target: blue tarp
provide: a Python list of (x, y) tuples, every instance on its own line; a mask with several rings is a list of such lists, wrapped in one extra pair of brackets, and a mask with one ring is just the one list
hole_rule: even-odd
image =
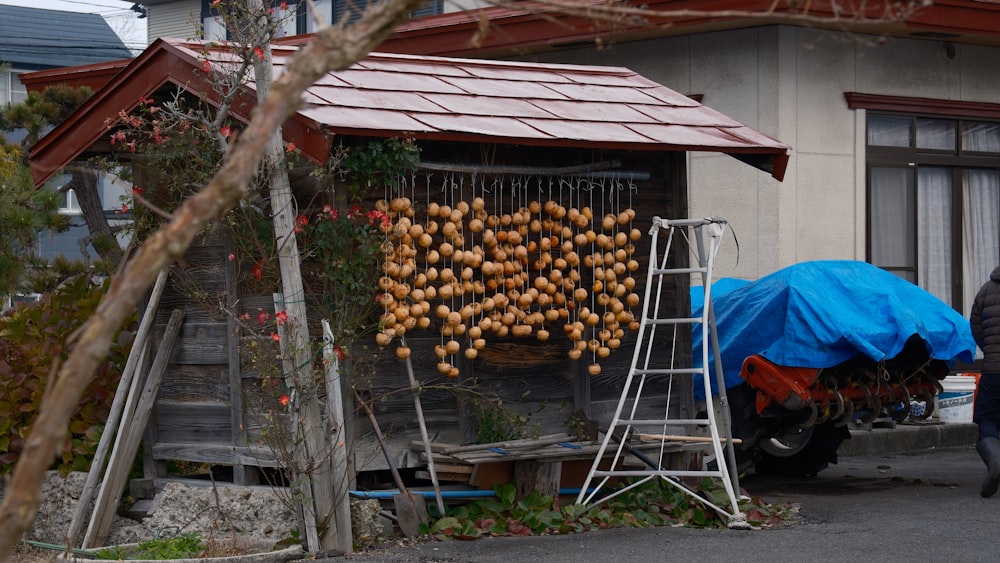
[[(975, 347), (968, 320), (949, 306), (919, 287), (868, 263), (857, 261), (813, 261), (790, 266), (753, 282), (721, 279), (711, 286), (724, 373), (727, 389), (742, 382), (739, 373), (743, 360), (752, 354), (760, 354), (775, 364), (794, 367), (832, 367), (860, 354), (877, 361), (897, 356), (909, 338), (916, 333), (927, 342), (930, 358), (953, 362), (957, 360), (970, 363), (974, 360)], [(692, 287), (692, 305), (695, 317), (701, 314), (703, 290)], [(695, 331), (693, 343), (696, 367), (701, 365), (701, 329)], [(695, 385), (695, 398), (703, 398), (703, 385), (699, 380)], [(710, 351), (709, 359), (713, 388), (715, 380)]]

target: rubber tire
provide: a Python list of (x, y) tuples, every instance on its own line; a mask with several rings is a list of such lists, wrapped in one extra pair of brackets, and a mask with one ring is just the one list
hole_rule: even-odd
[(779, 457), (766, 453), (760, 447), (756, 448), (753, 455), (755, 472), (762, 475), (768, 475), (788, 477), (814, 477), (822, 470), (827, 468), (830, 463), (837, 464), (837, 450), (843, 441), (850, 438), (850, 433), (846, 426), (837, 426), (829, 422), (815, 427), (812, 438), (808, 444), (799, 452), (793, 455), (785, 457)]

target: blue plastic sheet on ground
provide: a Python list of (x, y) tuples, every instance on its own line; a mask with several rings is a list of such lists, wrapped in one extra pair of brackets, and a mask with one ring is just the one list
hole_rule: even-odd
[[(921, 288), (870, 264), (858, 261), (812, 261), (790, 266), (753, 282), (721, 279), (711, 285), (726, 388), (742, 383), (739, 372), (745, 357), (759, 353), (775, 364), (796, 367), (832, 367), (860, 354), (877, 361), (897, 356), (909, 338), (915, 334), (926, 340), (930, 357), (952, 363), (958, 359), (969, 364), (974, 360), (975, 346), (968, 320), (949, 306)], [(693, 315), (701, 315), (704, 288), (692, 287)], [(694, 364), (701, 367), (701, 329), (694, 331)], [(699, 378), (694, 384), (696, 400), (704, 399), (703, 384)], [(713, 393), (716, 391), (714, 368), (710, 349), (709, 360)]]

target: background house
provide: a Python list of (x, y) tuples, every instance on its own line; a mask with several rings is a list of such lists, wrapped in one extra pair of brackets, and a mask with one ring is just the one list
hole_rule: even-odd
[[(10, 69), (0, 74), (0, 106), (20, 102), (27, 98), (27, 87), (19, 81), (20, 74), (46, 69), (90, 64), (131, 58), (130, 52), (119, 38), (100, 15), (0, 5), (0, 63), (10, 63)], [(69, 231), (56, 234), (44, 233), (40, 235), (37, 246), (38, 255), (49, 259), (62, 255), (75, 259), (82, 257), (79, 241), (89, 233), (80, 215), (81, 211), (72, 190), (66, 190), (62, 212), (73, 217)], [(99, 189), (110, 218), (122, 218), (113, 212), (121, 207), (119, 195), (125, 193), (120, 184), (115, 184), (110, 177), (101, 176)], [(58, 189), (68, 181), (68, 175), (60, 175), (46, 185), (51, 189)], [(5, 135), (9, 141), (17, 141), (20, 136), (16, 131)], [(92, 248), (90, 257), (97, 256)]]
[[(1000, 260), (1000, 82), (995, 70), (1000, 59), (1000, 4), (960, 0), (936, 1), (897, 18), (865, 19), (853, 13), (835, 19), (828, 2), (810, 2), (810, 17), (779, 24), (762, 13), (773, 5), (771, 1), (734, 0), (712, 4), (712, 9), (746, 11), (742, 16), (724, 18), (690, 15), (657, 20), (649, 24), (600, 25), (576, 16), (555, 19), (496, 7), (477, 13), (438, 16), (407, 23), (379, 50), (461, 56), (511, 57), (540, 61), (623, 65), (687, 94), (700, 96), (704, 103), (795, 147), (787, 177), (780, 186), (766, 175), (734, 175), (731, 163), (707, 153), (688, 155), (690, 216), (719, 215), (731, 221), (738, 243), (725, 246), (720, 256), (719, 274), (754, 279), (793, 263), (816, 259), (863, 259), (916, 283), (967, 315), (974, 293)], [(644, 3), (653, 10), (705, 10), (703, 2), (675, 0)], [(475, 49), (468, 43), (482, 16), (491, 20), (493, 32)], [(788, 3), (778, 2), (777, 12), (789, 11)]]
[[(159, 38), (177, 38), (181, 39), (202, 38), (213, 40), (225, 37), (225, 30), (216, 19), (209, 0), (147, 0), (141, 3), (147, 11), (149, 21), (147, 29), (149, 44)], [(288, 7), (285, 11), (276, 6), (277, 17), (285, 20), (284, 34), (288, 36), (310, 33), (316, 30), (317, 18), (326, 25), (340, 20), (347, 13), (353, 19), (357, 19), (362, 11), (373, 0), (313, 0), (317, 12), (316, 16), (307, 14), (305, 1), (292, 0), (285, 3)], [(427, 4), (413, 13), (414, 17), (421, 17), (480, 6), (479, 2), (463, 3), (461, 7), (443, 0), (428, 0)]]

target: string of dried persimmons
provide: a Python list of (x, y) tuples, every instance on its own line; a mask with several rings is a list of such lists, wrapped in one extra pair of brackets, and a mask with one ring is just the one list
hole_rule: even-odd
[[(528, 195), (530, 180), (504, 182), (494, 178), (491, 185), (474, 177), (469, 187), (455, 179), (446, 180), (440, 200), (415, 202), (406, 194), (379, 200), (376, 207), (392, 220), (382, 228), (386, 235), (383, 275), (379, 281), (379, 300), (384, 310), (376, 340), (383, 347), (410, 330), (438, 328), (443, 341), (434, 348), (439, 373), (452, 377), (458, 377), (457, 355), (473, 360), (486, 345), (486, 335), (550, 339), (550, 329), (561, 328), (572, 343), (567, 355), (572, 359), (588, 358), (590, 375), (600, 374), (600, 361), (620, 347), (626, 330), (639, 330), (634, 311), (640, 302), (634, 275), (640, 265), (633, 255), (642, 231), (632, 225), (636, 214), (620, 194), (630, 196), (635, 187), (622, 189), (622, 182), (608, 190), (591, 178), (562, 179), (536, 178), (534, 186), (551, 185)], [(400, 345), (395, 352), (400, 359), (408, 358), (412, 350)], [(591, 198), (596, 192), (601, 210), (596, 218)]]

